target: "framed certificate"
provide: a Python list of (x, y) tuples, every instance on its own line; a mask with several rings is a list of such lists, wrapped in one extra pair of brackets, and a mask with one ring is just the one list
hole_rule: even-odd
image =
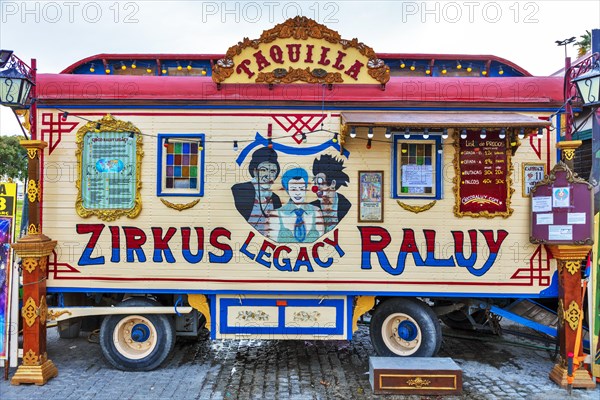
[(545, 168), (545, 164), (541, 163), (522, 163), (522, 197), (530, 197), (531, 190), (535, 185), (537, 183), (543, 180), (546, 172)]
[(383, 222), (383, 171), (359, 171), (359, 191), (358, 195), (359, 199), (358, 222)]

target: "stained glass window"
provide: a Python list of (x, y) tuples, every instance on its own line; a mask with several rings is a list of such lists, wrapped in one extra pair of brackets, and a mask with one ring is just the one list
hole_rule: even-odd
[(203, 195), (203, 188), (204, 144), (204, 135), (171, 135), (161, 134), (159, 137), (159, 144), (161, 148), (159, 150), (159, 156), (161, 160), (160, 171), (160, 186), (159, 195)]

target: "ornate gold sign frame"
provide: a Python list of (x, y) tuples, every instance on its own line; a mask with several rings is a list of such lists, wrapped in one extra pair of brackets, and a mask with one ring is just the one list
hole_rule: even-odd
[(479, 212), (473, 212), (469, 211), (463, 212), (460, 211), (460, 202), (461, 198), (460, 193), (460, 181), (461, 177), (460, 162), (460, 139), (458, 130), (455, 130), (453, 134), (454, 142), (453, 144), (455, 152), (453, 162), (455, 175), (453, 179), (455, 199), (455, 204), (453, 209), (455, 216), (463, 218), (462, 217), (468, 216), (477, 218), (482, 217), (490, 219), (499, 216), (507, 219), (515, 211), (510, 207), (512, 195), (515, 191), (513, 187), (512, 175), (514, 168), (512, 162), (512, 152), (510, 140), (511, 136), (507, 134), (507, 136), (504, 140), (506, 141), (507, 172), (506, 179), (507, 194), (506, 199), (506, 205), (507, 211), (501, 212), (494, 212), (492, 213), (486, 210)]
[[(233, 60), (235, 56), (240, 55), (244, 49), (251, 47), (258, 50), (260, 44), (271, 43), (278, 39), (287, 39), (292, 38), (296, 40), (321, 39), (333, 44), (340, 44), (344, 49), (355, 48), (362, 55), (368, 59), (367, 66), (369, 76), (384, 86), (390, 80), (390, 71), (388, 66), (380, 59), (372, 48), (359, 41), (355, 38), (351, 40), (342, 39), (339, 33), (309, 18), (302, 16), (296, 16), (285, 21), (268, 30), (263, 31), (259, 39), (244, 38), (241, 42), (229, 48), (224, 57), (216, 62), (212, 68), (212, 80), (218, 84), (225, 82), (234, 72), (236, 66)], [(302, 81), (312, 83), (322, 83), (331, 84), (343, 81), (339, 73), (329, 73), (318, 68), (311, 71), (302, 69), (291, 68), (283, 69), (280, 74), (276, 73), (260, 73), (256, 79), (256, 83), (290, 83), (296, 81)]]
[[(78, 130), (76, 137), (77, 178), (76, 185), (78, 191), (75, 208), (78, 215), (84, 218), (87, 218), (93, 215), (104, 221), (113, 221), (123, 216), (130, 218), (136, 218), (142, 210), (141, 191), (142, 184), (141, 179), (141, 171), (142, 159), (144, 155), (142, 148), (143, 140), (141, 131), (132, 123), (115, 119), (111, 114), (108, 114), (98, 121), (90, 121)], [(82, 156), (84, 140), (85, 135), (91, 132), (125, 132), (134, 133), (136, 140), (136, 189), (134, 205), (131, 209), (87, 209), (83, 207), (83, 202), (81, 185), (82, 177)], [(96, 129), (99, 123), (99, 129)]]
[[(531, 197), (530, 194), (526, 194), (526, 178), (525, 174), (526, 174), (527, 167), (532, 166), (540, 166), (543, 168), (544, 178), (545, 178), (547, 172), (546, 169), (546, 164), (541, 162), (524, 162), (521, 166), (522, 191), (521, 196), (527, 198)], [(535, 187), (535, 185), (531, 188)]]

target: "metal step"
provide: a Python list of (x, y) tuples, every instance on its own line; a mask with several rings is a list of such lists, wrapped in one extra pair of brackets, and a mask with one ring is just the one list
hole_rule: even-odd
[(556, 328), (558, 327), (558, 318), (556, 312), (548, 309), (547, 308), (527, 299), (523, 299), (513, 303), (504, 310), (506, 310), (535, 322), (549, 327)]

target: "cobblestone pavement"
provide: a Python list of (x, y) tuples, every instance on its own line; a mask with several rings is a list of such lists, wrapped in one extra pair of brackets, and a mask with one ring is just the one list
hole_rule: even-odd
[[(429, 397), (376, 396), (372, 392), (368, 378), (368, 356), (374, 355), (367, 326), (361, 326), (353, 341), (263, 341), (259, 340), (209, 341), (205, 331), (198, 341), (179, 340), (172, 359), (160, 369), (150, 372), (125, 372), (113, 369), (104, 361), (98, 344), (89, 342), (87, 332), (76, 339), (59, 339), (55, 328), (49, 329), (48, 354), (58, 368), (60, 374), (44, 386), (26, 385), (12, 386), (6, 381), (0, 381), (0, 396), (1, 400), (26, 399), (233, 399), (425, 399)], [(565, 399), (569, 396), (547, 378), (553, 364), (550, 353), (542, 349), (520, 346), (532, 343), (510, 335), (503, 338), (478, 334), (466, 340), (464, 332), (446, 330), (440, 356), (451, 357), (463, 368), (464, 389), (462, 397), (445, 397), (445, 399)], [(575, 389), (571, 399), (600, 399), (600, 388), (592, 391)]]

